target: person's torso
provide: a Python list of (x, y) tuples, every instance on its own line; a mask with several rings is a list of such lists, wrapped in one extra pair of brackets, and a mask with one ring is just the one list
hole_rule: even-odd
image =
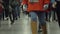
[(43, 9), (44, 1), (45, 0), (28, 0), (28, 10), (38, 10), (38, 11)]

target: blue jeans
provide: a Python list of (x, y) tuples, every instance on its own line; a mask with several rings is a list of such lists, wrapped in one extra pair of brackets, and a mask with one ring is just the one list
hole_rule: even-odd
[(16, 8), (16, 16), (20, 16), (20, 7), (18, 6), (16, 6), (15, 10)]
[(37, 15), (39, 20), (39, 25), (46, 25), (45, 18), (45, 12), (39, 12), (35, 11), (37, 12), (31, 12), (29, 13), (33, 22), (34, 20), (36, 23), (37, 19)]

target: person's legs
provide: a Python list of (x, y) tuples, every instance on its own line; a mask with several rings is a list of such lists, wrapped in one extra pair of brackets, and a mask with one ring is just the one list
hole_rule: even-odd
[(60, 2), (57, 2), (56, 12), (58, 20), (59, 28), (60, 26)]
[(37, 14), (34, 12), (30, 12), (29, 14), (31, 17), (31, 22), (32, 34), (37, 34), (38, 33), (37, 30)]
[(12, 18), (11, 14), (13, 13), (9, 12), (9, 17), (11, 22), (12, 22)]
[(45, 17), (45, 12), (39, 12), (37, 13), (39, 20), (39, 27), (41, 24), (42, 31), (43, 33), (41, 34), (47, 34), (46, 26)]
[(5, 6), (5, 16), (8, 17), (9, 9), (9, 5), (7, 3)]
[(48, 21), (48, 12), (45, 13), (46, 17), (46, 21)]
[(7, 3), (5, 6), (5, 16), (8, 21), (9, 11), (9, 5)]
[(60, 26), (60, 10), (55, 12), (57, 13), (58, 22), (59, 26)]
[(2, 13), (0, 13), (0, 26), (1, 28), (1, 23)]
[(52, 15), (51, 16), (52, 12), (51, 10), (49, 13), (49, 21), (50, 23), (50, 19)]
[(20, 6), (17, 7), (18, 12), (18, 16), (20, 19)]
[(19, 17), (20, 19), (20, 7), (18, 6), (17, 5), (15, 9), (16, 11), (16, 17), (18, 18)]
[(56, 12), (54, 11), (53, 10), (52, 21), (56, 20)]
[(15, 14), (16, 14), (14, 10), (12, 10), (12, 17), (10, 18), (13, 18), (11, 22), (11, 24), (13, 24), (15, 20), (16, 16)]
[(4, 12), (3, 10), (2, 18), (3, 16), (3, 21), (4, 19), (4, 15), (5, 17)]

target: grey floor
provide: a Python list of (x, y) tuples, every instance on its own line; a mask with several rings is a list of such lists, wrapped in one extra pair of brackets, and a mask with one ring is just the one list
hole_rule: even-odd
[[(7, 21), (2, 21), (2, 23), (0, 24), (2, 24), (0, 28), (0, 34), (31, 34), (31, 30), (30, 23), (30, 19), (28, 19), (28, 17), (26, 15), (22, 15), (24, 16), (20, 16), (22, 17), (14, 22), (16, 23), (12, 25), (9, 24), (9, 20)], [(52, 22), (47, 22), (47, 28), (48, 34), (60, 34), (60, 29), (58, 25), (58, 22), (54, 21)], [(40, 34), (40, 33), (39, 32), (39, 34)]]

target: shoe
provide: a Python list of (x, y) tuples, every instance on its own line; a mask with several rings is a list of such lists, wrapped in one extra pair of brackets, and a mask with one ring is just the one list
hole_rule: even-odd
[(47, 29), (46, 25), (43, 25), (42, 28), (42, 34), (47, 34)]
[(14, 24), (14, 20), (12, 20), (11, 23), (11, 25)]
[(8, 20), (8, 16), (7, 18), (4, 18), (4, 20)]
[(15, 19), (18, 20), (18, 18)]
[(42, 32), (42, 29), (39, 29), (38, 32)]

